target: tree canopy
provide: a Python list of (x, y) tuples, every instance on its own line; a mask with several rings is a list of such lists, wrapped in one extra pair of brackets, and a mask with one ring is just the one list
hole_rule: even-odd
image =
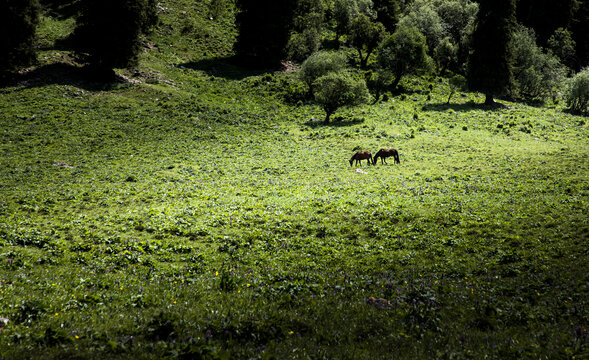
[(394, 78), (392, 86), (395, 89), (403, 76), (424, 66), (428, 61), (426, 40), (424, 35), (420, 33), (417, 28), (407, 25), (403, 25), (398, 27), (394, 33), (385, 39), (378, 49), (377, 62), (381, 69), (388, 70), (394, 74)]

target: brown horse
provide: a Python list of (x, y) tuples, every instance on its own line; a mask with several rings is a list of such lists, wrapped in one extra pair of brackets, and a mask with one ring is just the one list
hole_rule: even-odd
[(377, 161), (377, 158), (380, 157), (381, 159), (381, 163), (387, 164), (386, 159), (388, 157), (394, 156), (394, 162), (400, 165), (400, 161), (398, 153), (399, 152), (395, 149), (380, 149), (376, 154), (373, 159), (373, 165), (376, 165)]
[(373, 160), (371, 153), (367, 151), (360, 151), (356, 153), (355, 153), (349, 161), (350, 162), (350, 166), (353, 166), (353, 163), (355, 159), (357, 165), (361, 165), (361, 160), (367, 160), (369, 166)]

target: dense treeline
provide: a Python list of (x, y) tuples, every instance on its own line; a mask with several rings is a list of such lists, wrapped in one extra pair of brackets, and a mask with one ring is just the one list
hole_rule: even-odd
[[(290, 37), (285, 47), (271, 53), (259, 53), (259, 63), (286, 58), (306, 65), (305, 60), (318, 51), (339, 51), (348, 55), (352, 67), (366, 71), (366, 81), (376, 101), (384, 91), (397, 89), (401, 77), (410, 73), (428, 73), (454, 78), (464, 77), (466, 81), (458, 81), (454, 83), (467, 83), (470, 90), (484, 92), (487, 96), (487, 104), (493, 104), (496, 96), (506, 96), (516, 99), (542, 100), (557, 97), (567, 79), (589, 64), (589, 55), (586, 44), (589, 20), (586, 2), (571, 0), (560, 2), (516, 0), (495, 1), (451, 0), (298, 0), (296, 8), (281, 7), (278, 12), (292, 21), (280, 21), (281, 25), (290, 24)], [(255, 34), (279, 16), (274, 16), (263, 22), (239, 23), (240, 36), (246, 38), (248, 33)], [(238, 41), (237, 54), (251, 46)], [(251, 10), (243, 0), (240, 8), (246, 12)], [(308, 84), (310, 89), (320, 90), (313, 84)], [(267, 40), (258, 37), (258, 43)]]
[[(362, 80), (366, 82), (376, 100), (387, 90), (395, 91), (402, 77), (412, 72), (435, 74), (452, 78), (464, 76), (470, 89), (485, 92), (490, 104), (495, 96), (505, 95), (518, 99), (544, 99), (557, 97), (563, 83), (589, 64), (589, 2), (577, 0), (550, 1), (512, 0), (303, 0), (291, 1), (215, 0), (215, 4), (228, 3), (239, 10), (235, 19), (239, 32), (234, 49), (239, 60), (253, 66), (274, 66), (287, 59), (301, 64), (317, 51), (338, 51), (346, 54), (350, 66), (365, 73)], [(103, 78), (115, 68), (133, 67), (137, 65), (143, 37), (157, 24), (156, 0), (93, 1), (89, 0), (40, 0), (15, 1), (4, 0), (0, 3), (1, 25), (6, 35), (0, 41), (0, 68), (3, 78), (23, 67), (30, 65), (35, 59), (35, 29), (41, 11), (66, 13), (76, 17), (76, 27), (69, 42), (79, 61), (88, 65), (91, 73)]]

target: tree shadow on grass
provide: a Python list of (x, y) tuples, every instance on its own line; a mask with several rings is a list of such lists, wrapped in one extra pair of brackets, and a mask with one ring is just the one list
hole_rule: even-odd
[(324, 118), (309, 120), (303, 124), (313, 129), (318, 128), (330, 128), (347, 127), (361, 124), (365, 122), (365, 119), (361, 118), (355, 118), (349, 119), (337, 118), (337, 117), (328, 123), (324, 122)]
[(460, 104), (454, 103), (445, 103), (427, 104), (423, 105), (422, 109), (426, 111), (443, 111), (452, 110), (456, 112), (465, 112), (477, 110), (495, 110), (508, 109), (509, 107), (500, 103), (496, 103), (496, 105), (489, 105), (482, 103), (476, 103), (469, 101), (470, 102)]
[(115, 74), (97, 74), (92, 72), (85, 67), (81, 67), (66, 63), (55, 63), (44, 65), (25, 72), (19, 73), (6, 84), (3, 85), (4, 88), (13, 87), (20, 87), (31, 88), (42, 87), (50, 85), (69, 85), (90, 91), (98, 91), (111, 90), (130, 85), (129, 81)]
[(233, 56), (232, 57), (216, 58), (203, 59), (182, 64), (178, 64), (178, 68), (186, 68), (194, 70), (202, 71), (211, 76), (223, 78), (230, 80), (241, 80), (248, 77), (261, 75), (278, 69), (266, 68), (257, 68), (249, 66), (245, 66), (238, 61), (237, 57)]

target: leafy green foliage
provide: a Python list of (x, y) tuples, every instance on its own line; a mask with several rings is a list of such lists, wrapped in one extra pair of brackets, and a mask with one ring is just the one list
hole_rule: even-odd
[(352, 22), (350, 26), (350, 43), (358, 52), (360, 60), (360, 67), (366, 67), (369, 57), (382, 41), (386, 35), (386, 31), (382, 23), (372, 21), (369, 17), (363, 14), (359, 14)]
[(313, 92), (313, 82), (320, 77), (326, 75), (331, 72), (339, 72), (343, 70), (347, 67), (347, 59), (345, 54), (338, 52), (320, 51), (314, 53), (303, 62), (299, 75), (302, 80), (307, 84), (311, 93)]
[[(478, 4), (469, 0), (448, 0), (444, 1), (418, 0), (410, 3), (404, 15), (400, 20), (400, 24), (416, 27), (426, 38), (430, 56), (434, 57), (440, 65), (440, 70), (444, 70), (449, 65), (453, 65), (452, 70), (461, 72), (466, 64), (470, 37), (473, 30), (478, 8)], [(452, 61), (447, 62), (448, 56)]]
[(371, 19), (375, 18), (374, 17), (373, 2), (370, 0), (335, 0), (333, 6), (333, 18), (335, 22), (335, 26), (334, 30), (336, 35), (336, 40), (342, 36), (350, 33), (353, 21), (360, 15), (364, 15)]
[(398, 27), (394, 33), (385, 39), (379, 47), (377, 55), (377, 63), (381, 69), (388, 70), (394, 74), (395, 78), (392, 85), (395, 89), (403, 76), (425, 67), (428, 61), (426, 40), (417, 28), (403, 25)]
[(323, 108), (326, 114), (325, 122), (328, 123), (331, 115), (339, 108), (345, 106), (353, 106), (361, 104), (368, 101), (369, 94), (364, 80), (356, 80), (351, 76), (345, 72), (331, 72), (326, 75), (320, 77), (313, 83), (315, 99)]
[(453, 44), (448, 38), (442, 39), (434, 49), (434, 59), (438, 66), (440, 75), (443, 75), (448, 68), (453, 64), (457, 63), (458, 46)]
[(570, 69), (574, 69), (576, 64), (576, 60), (575, 41), (573, 40), (571, 32), (566, 29), (559, 28), (555, 30), (555, 31), (548, 40), (547, 44), (548, 48), (554, 55), (558, 57), (563, 64), (567, 65)]
[(519, 96), (530, 99), (544, 99), (555, 94), (563, 84), (566, 76), (566, 69), (555, 56), (550, 53), (545, 53), (541, 48), (537, 46), (534, 31), (522, 26), (518, 26), (512, 40), (514, 44), (514, 76), (516, 91)]
[(313, 53), (319, 49), (321, 38), (321, 34), (325, 26), (325, 14), (327, 11), (327, 3), (323, 0), (298, 0), (294, 16), (293, 25), (294, 30), (291, 34), (287, 47), (287, 54), (289, 59), (299, 62), (303, 61)]
[(566, 94), (567, 103), (571, 110), (578, 112), (586, 111), (589, 103), (589, 68), (585, 68), (574, 76), (569, 82), (568, 87)]
[(401, 14), (401, 2), (398, 0), (373, 0), (373, 7), (377, 15), (376, 20), (384, 25), (386, 30), (390, 33), (394, 32), (396, 25)]

